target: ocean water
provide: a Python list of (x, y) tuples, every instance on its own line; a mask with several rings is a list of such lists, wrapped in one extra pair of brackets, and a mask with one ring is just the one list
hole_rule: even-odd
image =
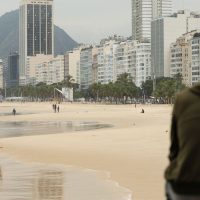
[(52, 134), (63, 133), (67, 133), (77, 131), (91, 130), (95, 129), (108, 128), (112, 127), (112, 125), (95, 122), (82, 122), (62, 121), (35, 121), (31, 122), (23, 121), (12, 121), (10, 122), (0, 122), (0, 138), (11, 137), (27, 136), (31, 135)]
[(67, 167), (60, 165), (49, 165), (32, 163), (30, 164), (26, 164), (13, 160), (9, 158), (4, 155), (0, 156), (0, 199), (3, 200), (131, 200), (132, 198), (131, 192), (127, 189), (118, 185), (119, 184), (109, 179), (109, 173), (97, 171), (72, 167)]

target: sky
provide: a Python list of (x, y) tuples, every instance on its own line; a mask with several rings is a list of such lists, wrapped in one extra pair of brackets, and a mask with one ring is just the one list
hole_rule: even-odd
[[(115, 34), (123, 36), (131, 36), (131, 0), (54, 0), (54, 18), (55, 24), (62, 28), (75, 40), (79, 43), (84, 43), (97, 44), (102, 39)], [(200, 11), (200, 0), (173, 0), (174, 11), (182, 9), (189, 9), (195, 11)], [(0, 16), (7, 12), (17, 9), (19, 6), (19, 0), (0, 0)]]

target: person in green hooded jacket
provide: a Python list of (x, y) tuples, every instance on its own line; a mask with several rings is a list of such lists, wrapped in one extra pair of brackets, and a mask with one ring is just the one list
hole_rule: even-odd
[(165, 172), (166, 186), (166, 192), (167, 200), (200, 200), (200, 84), (191, 88), (185, 90), (178, 94), (176, 98), (174, 106), (172, 115), (171, 132), (171, 141), (169, 157), (169, 164)]

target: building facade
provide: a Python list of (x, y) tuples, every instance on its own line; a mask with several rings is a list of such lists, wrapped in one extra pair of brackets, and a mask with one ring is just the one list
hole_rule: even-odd
[(110, 83), (108, 82), (113, 82), (114, 78), (114, 52), (116, 51), (116, 47), (118, 46), (117, 42), (113, 40), (112, 40), (105, 42), (105, 43), (98, 47), (98, 67), (98, 73), (97, 78), (99, 83), (106, 84)]
[[(72, 76), (73, 80), (74, 78), (75, 83), (79, 84), (80, 87), (80, 56), (82, 47), (78, 47), (80, 48), (77, 48), (72, 51), (67, 53), (69, 58), (68, 63), (69, 67), (68, 65), (68, 70), (66, 72), (66, 74)], [(67, 69), (67, 67), (65, 67), (66, 69)]]
[(63, 81), (64, 79), (64, 56), (58, 56), (56, 57), (51, 59), (47, 62), (44, 62), (36, 65), (36, 84), (41, 83), (45, 83), (48, 85), (55, 83), (58, 83)]
[(152, 72), (151, 67), (151, 44), (147, 42), (148, 43), (139, 43), (135, 44), (134, 49), (134, 53), (135, 61), (134, 66), (135, 64), (135, 82), (136, 86), (140, 87), (142, 84), (144, 82), (149, 79), (151, 79)]
[(35, 56), (27, 57), (26, 68), (26, 73), (27, 71), (26, 78), (26, 84), (28, 84), (35, 85), (36, 83), (36, 67), (37, 65), (42, 63), (44, 62), (48, 62), (53, 59), (53, 56), (52, 55), (36, 54)]
[(92, 83), (92, 73), (93, 59), (93, 55), (92, 50), (93, 52), (93, 48), (91, 45), (90, 47), (86, 47), (81, 49), (80, 56), (80, 82), (81, 90), (87, 90)]
[(200, 28), (200, 17), (199, 15), (194, 13), (190, 13), (189, 11), (178, 11), (180, 12), (174, 14), (168, 17), (163, 18), (159, 18), (152, 21), (151, 36), (151, 45), (152, 67), (152, 74), (156, 76), (157, 77), (169, 77), (170, 75), (170, 48), (171, 44), (175, 42), (177, 38), (181, 36), (181, 35)]
[(192, 84), (191, 79), (192, 81), (192, 73), (191, 69), (192, 59), (192, 53), (191, 40), (196, 32), (197, 31), (193, 31), (183, 35), (176, 40), (176, 42), (171, 45), (170, 50), (171, 54), (170, 55), (170, 62), (171, 60), (170, 69), (170, 77), (179, 77), (182, 79), (182, 83), (183, 83), (187, 86), (191, 86)]
[(75, 82), (79, 84), (81, 90), (87, 90), (91, 84), (96, 83), (107, 84), (111, 82), (115, 82), (117, 80), (118, 76), (124, 73), (128, 73), (132, 77), (132, 81), (138, 86), (141, 86), (142, 82), (144, 82), (151, 77), (151, 58), (150, 43), (148, 42), (141, 43), (138, 41), (132, 40), (129, 38), (125, 38), (113, 36), (102, 40), (98, 46), (81, 46), (77, 48), (72, 51), (66, 53), (64, 62), (65, 64), (64, 68), (65, 70), (64, 74), (72, 76)]
[(194, 33), (194, 36), (191, 41), (192, 58), (191, 67), (191, 71), (192, 75), (190, 76), (192, 76), (191, 85), (195, 85), (199, 83), (200, 81), (200, 33), (196, 33), (195, 35)]
[(16, 53), (11, 53), (8, 58), (8, 76), (7, 87), (15, 87), (19, 85), (19, 56), (18, 52), (14, 52)]
[(172, 12), (172, 0), (132, 0), (132, 35), (134, 40), (138, 40), (142, 42), (146, 40), (151, 40), (151, 20), (162, 16), (167, 16), (171, 14)]
[(53, 0), (21, 0), (20, 7), (20, 15), (19, 19), (20, 23), (19, 22), (20, 27), (19, 29), (20, 33), (19, 42), (19, 56), (20, 54), (19, 62), (20, 70), (19, 68), (20, 81), (20, 85), (28, 84), (28, 79), (27, 81), (29, 75), (27, 69), (27, 59), (35, 56), (38, 54), (49, 55), (53, 55), (54, 51), (54, 36), (53, 13)]

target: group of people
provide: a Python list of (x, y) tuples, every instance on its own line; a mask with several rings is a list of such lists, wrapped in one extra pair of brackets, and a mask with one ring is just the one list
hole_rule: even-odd
[(53, 104), (52, 107), (55, 113), (58, 112), (58, 114), (60, 110), (59, 105)]

